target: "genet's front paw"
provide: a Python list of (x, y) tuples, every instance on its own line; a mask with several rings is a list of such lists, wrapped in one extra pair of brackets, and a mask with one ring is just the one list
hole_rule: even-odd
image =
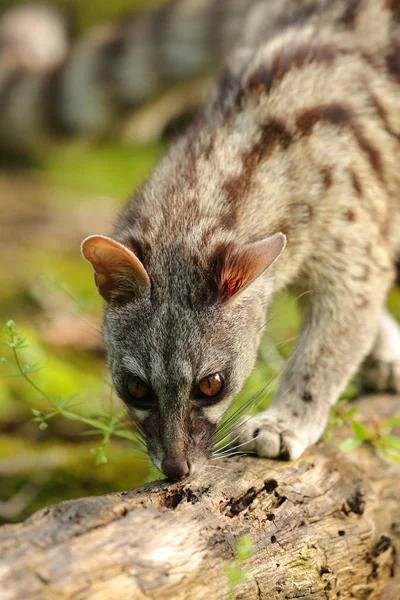
[(308, 446), (319, 439), (320, 435), (317, 435), (315, 439), (310, 439), (310, 432), (308, 429), (294, 428), (292, 423), (289, 425), (286, 421), (270, 411), (265, 411), (250, 417), (248, 416), (243, 417), (231, 434), (232, 447), (236, 447), (244, 452), (255, 452), (261, 457), (274, 458), (285, 460), (293, 460), (301, 456)]
[(369, 357), (364, 363), (360, 371), (359, 380), (362, 390), (366, 392), (385, 392), (400, 393), (400, 360), (393, 360), (392, 362), (375, 359), (374, 357)]

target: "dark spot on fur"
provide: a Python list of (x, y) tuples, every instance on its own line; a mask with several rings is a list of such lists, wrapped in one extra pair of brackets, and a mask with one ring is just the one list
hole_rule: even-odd
[(320, 569), (320, 574), (321, 576), (325, 574), (327, 574), (331, 572), (328, 566), (321, 566)]
[(393, 130), (392, 126), (390, 125), (388, 116), (387, 111), (380, 101), (376, 95), (369, 88), (369, 94), (372, 105), (381, 121), (384, 126), (385, 130), (392, 136), (398, 140), (400, 139), (400, 134)]
[(370, 273), (370, 267), (367, 265), (365, 265), (363, 271), (363, 272), (359, 279), (362, 281), (366, 281), (369, 279)]
[(344, 217), (345, 215), (346, 220), (350, 222), (354, 222), (356, 221), (356, 217), (355, 212), (351, 209), (350, 209), (346, 211)]
[(260, 429), (258, 428), (254, 430), (253, 433), (253, 440), (257, 438), (260, 432)]
[(368, 281), (369, 277), (371, 273), (371, 270), (369, 265), (360, 265), (360, 266), (362, 269), (361, 275), (358, 275), (353, 278), (357, 281)]
[(273, 513), (267, 513), (267, 520), (272, 521), (274, 521), (275, 517), (275, 514)]
[(376, 112), (386, 128), (388, 127), (387, 112), (375, 94), (370, 90), (369, 89), (369, 94), (371, 102)]
[(345, 531), (343, 530), (339, 530), (338, 533), (339, 536), (341, 537), (345, 536)]
[(292, 415), (294, 418), (298, 418), (299, 417), (299, 413), (296, 411), (294, 411), (293, 410)]
[(306, 65), (314, 63), (322, 63), (331, 64), (337, 55), (337, 48), (332, 44), (321, 43), (320, 41), (310, 40), (309, 42), (300, 44), (293, 40), (293, 44), (287, 44), (273, 55), (270, 66), (261, 65), (251, 76), (248, 81), (248, 86), (250, 90), (254, 91), (258, 94), (269, 92), (274, 84), (279, 83), (287, 73), (300, 69)]
[(383, 167), (380, 154), (378, 150), (367, 140), (359, 127), (354, 126), (352, 129), (355, 136), (358, 144), (360, 148), (366, 155), (373, 169), (380, 180), (383, 181)]
[(272, 119), (262, 128), (260, 138), (251, 149), (244, 154), (243, 159), (243, 168), (242, 173), (238, 176), (229, 180), (223, 184), (223, 188), (227, 196), (231, 206), (234, 210), (238, 202), (242, 199), (244, 194), (249, 190), (253, 174), (261, 162), (266, 159), (276, 146), (280, 146), (283, 149), (287, 149), (291, 142), (292, 138), (291, 134), (287, 131), (284, 125), (280, 120)]
[(145, 216), (141, 216), (138, 221), (138, 225), (140, 228), (143, 234), (147, 234), (149, 232), (150, 228), (150, 220), (149, 218)]
[(235, 228), (237, 221), (237, 211), (232, 208), (231, 209), (225, 212), (221, 219), (220, 223), (223, 228), (227, 230), (232, 230)]
[(393, 50), (386, 57), (386, 62), (387, 68), (389, 73), (395, 81), (396, 83), (400, 83), (400, 46), (394, 44)]
[(264, 489), (265, 489), (267, 493), (272, 493), (278, 486), (278, 482), (274, 479), (269, 479), (264, 482)]
[(261, 94), (270, 90), (272, 84), (271, 71), (264, 65), (262, 65), (253, 73), (249, 79), (248, 84), (249, 89), (257, 93), (257, 94)]
[(209, 160), (214, 148), (215, 142), (216, 132), (214, 131), (210, 134), (206, 144), (203, 151), (205, 159), (208, 161)]
[(323, 181), (325, 189), (329, 189), (331, 187), (332, 183), (332, 168), (330, 167), (326, 167), (322, 169), (321, 174), (322, 172)]
[(355, 171), (350, 171), (350, 175), (353, 188), (358, 196), (360, 196), (362, 195), (362, 191), (361, 184), (358, 177), (357, 176), (354, 172)]
[(336, 103), (325, 105), (321, 105), (306, 109), (297, 116), (296, 121), (297, 127), (303, 135), (310, 135), (315, 125), (319, 122), (324, 121), (332, 124), (336, 126), (342, 126), (348, 123), (351, 117), (351, 112), (346, 106)]
[(229, 65), (225, 65), (223, 68), (218, 81), (217, 105), (220, 105), (224, 108), (240, 109), (241, 107), (244, 93), (241, 82), (238, 76)]
[(329, 104), (316, 106), (305, 110), (297, 115), (296, 122), (299, 131), (304, 135), (311, 135), (312, 131), (316, 124), (322, 121), (338, 127), (343, 127), (347, 126), (352, 132), (360, 148), (367, 157), (372, 167), (380, 180), (383, 180), (383, 169), (381, 157), (378, 151), (365, 136), (360, 126), (355, 120), (350, 108), (338, 103)]
[(344, 247), (344, 244), (342, 239), (337, 238), (334, 240), (335, 250), (338, 252), (342, 252)]
[(361, 310), (369, 307), (370, 303), (369, 299), (364, 297), (360, 297), (360, 301), (361, 302), (357, 303), (356, 308)]
[(202, 232), (201, 240), (203, 245), (207, 245), (214, 234), (218, 229), (219, 231), (219, 227), (215, 225), (210, 227), (206, 229)]
[(311, 403), (313, 400), (312, 394), (308, 391), (304, 391), (302, 395), (302, 400), (307, 403)]
[(343, 13), (337, 22), (342, 25), (346, 28), (350, 29), (354, 27), (357, 18), (359, 7), (361, 3), (361, 0), (346, 0), (346, 7)]
[(271, 539), (271, 543), (276, 543), (277, 539), (275, 535), (272, 535), (270, 539)]
[(311, 377), (310, 374), (305, 374), (303, 377), (303, 381), (306, 383), (310, 381)]
[(394, 17), (398, 20), (400, 20), (400, 0), (386, 0), (386, 7), (393, 13)]

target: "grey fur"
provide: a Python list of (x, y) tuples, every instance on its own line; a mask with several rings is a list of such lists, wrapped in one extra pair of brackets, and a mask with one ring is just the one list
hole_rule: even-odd
[[(400, 86), (400, 2), (369, 0), (349, 3), (338, 1), (307, 4), (290, 19), (283, 13), (269, 39), (230, 56), (197, 122), (176, 142), (123, 212), (116, 226), (115, 239), (135, 250), (151, 281), (147, 291), (125, 304), (110, 303), (106, 306), (104, 332), (110, 367), (118, 391), (124, 398), (122, 366), (130, 356), (156, 392), (158, 404), (142, 421), (152, 459), (158, 466), (166, 455), (185, 456), (193, 466), (203, 465), (211, 453), (214, 423), (197, 406), (191, 394), (193, 383), (206, 372), (225, 371), (227, 384), (223, 399), (230, 403), (252, 370), (268, 308), (276, 294), (286, 288), (310, 292), (302, 297), (304, 320), (297, 345), (270, 409), (243, 422), (235, 434), (243, 448), (268, 457), (296, 458), (322, 435), (332, 405), (370, 350), (378, 362), (389, 361), (397, 389), (400, 355), (395, 324), (384, 316), (386, 294), (393, 281), (400, 240), (399, 199), (400, 117), (398, 97)], [(221, 269), (247, 246), (280, 232), (286, 235), (288, 245), (276, 261), (242, 291), (225, 303), (215, 300), (215, 282)], [(244, 258), (239, 277), (250, 267)]]

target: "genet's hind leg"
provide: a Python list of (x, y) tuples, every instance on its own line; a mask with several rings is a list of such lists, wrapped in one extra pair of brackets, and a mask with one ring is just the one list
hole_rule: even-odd
[(363, 364), (360, 371), (361, 384), (364, 390), (371, 391), (387, 391), (400, 393), (400, 326), (390, 314), (385, 310), (382, 314), (378, 331), (372, 351)]

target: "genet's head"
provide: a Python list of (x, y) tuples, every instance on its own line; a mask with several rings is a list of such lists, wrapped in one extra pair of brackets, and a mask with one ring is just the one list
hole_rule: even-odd
[(128, 241), (119, 242), (103, 236), (92, 236), (83, 241), (82, 254), (93, 265), (97, 288), (106, 302), (103, 332), (110, 370), (117, 393), (129, 408), (144, 433), (150, 457), (155, 465), (170, 479), (179, 480), (193, 473), (208, 460), (213, 451), (216, 429), (223, 415), (243, 385), (254, 365), (268, 301), (268, 285), (262, 275), (277, 258), (285, 246), (285, 236), (279, 233), (258, 242), (239, 246), (233, 243), (219, 245), (206, 255), (199, 256), (181, 243), (172, 244), (160, 255), (142, 252), (135, 244)]

